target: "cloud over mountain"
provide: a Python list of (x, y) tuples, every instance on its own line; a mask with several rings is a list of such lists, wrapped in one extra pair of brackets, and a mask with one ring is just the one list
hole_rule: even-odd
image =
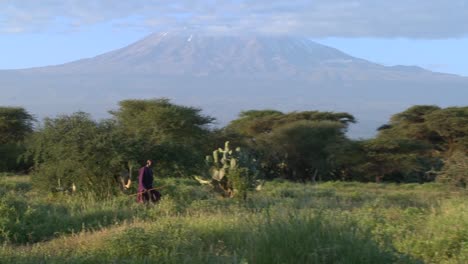
[(117, 1), (105, 0), (52, 0), (46, 1), (24, 0), (20, 1), (6, 0), (0, 2), (0, 33), (16, 33), (28, 31), (67, 30), (79, 28), (85, 25), (108, 22), (120, 26), (130, 26), (153, 30), (172, 28), (195, 27), (214, 32), (248, 32), (278, 34), (297, 34), (315, 37), (387, 37), (426, 38), (431, 39), (461, 37), (468, 35), (468, 0), (397, 0), (393, 1), (379, 0), (319, 0), (315, 1), (303, 0), (290, 1), (286, 0), (271, 1), (261, 0), (246, 1), (241, 0), (229, 1), (196, 0), (190, 1), (148, 0)]

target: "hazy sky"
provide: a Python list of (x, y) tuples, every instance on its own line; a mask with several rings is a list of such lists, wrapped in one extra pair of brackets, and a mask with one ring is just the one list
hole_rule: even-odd
[(89, 57), (127, 45), (153, 32), (186, 27), (220, 33), (235, 33), (244, 32), (268, 34), (290, 34), (307, 36), (317, 41), (340, 49), (352, 55), (387, 65), (418, 65), (432, 70), (459, 74), (468, 76), (468, 0), (297, 0), (258, 0), (244, 1), (240, 0), (226, 1), (202, 0), (181, 1), (167, 0), (135, 0), (129, 1), (109, 0), (0, 0), (0, 69), (19, 68), (57, 64), (85, 57)]

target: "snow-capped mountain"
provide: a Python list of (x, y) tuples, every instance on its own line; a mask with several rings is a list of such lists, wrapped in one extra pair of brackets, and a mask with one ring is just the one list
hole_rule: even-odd
[(18, 70), (0, 70), (0, 105), (23, 105), (40, 117), (65, 112), (84, 110), (102, 118), (120, 99), (163, 97), (173, 98), (176, 103), (188, 104), (202, 107), (209, 114), (218, 118), (222, 125), (236, 116), (239, 111), (249, 109), (274, 108), (285, 111), (313, 109), (336, 111), (347, 111), (355, 115), (360, 123), (352, 129), (352, 136), (370, 136), (379, 124), (387, 122), (388, 116), (414, 104), (463, 105), (468, 104), (468, 78), (449, 74), (437, 73), (413, 66), (401, 66), (387, 67), (348, 55), (336, 49), (316, 43), (306, 38), (275, 36), (230, 36), (181, 31), (156, 33), (126, 47), (97, 56), (60, 65)]

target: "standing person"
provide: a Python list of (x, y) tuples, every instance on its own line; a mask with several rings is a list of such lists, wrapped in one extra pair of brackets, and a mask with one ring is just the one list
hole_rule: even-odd
[(145, 203), (151, 200), (152, 202), (156, 202), (160, 200), (161, 195), (158, 191), (153, 189), (153, 180), (154, 178), (152, 168), (152, 164), (153, 164), (152, 160), (147, 160), (146, 165), (139, 170), (139, 184), (138, 189), (137, 202), (141, 203)]

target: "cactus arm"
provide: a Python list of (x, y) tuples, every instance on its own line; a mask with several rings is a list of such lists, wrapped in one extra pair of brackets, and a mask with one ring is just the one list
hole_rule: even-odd
[(197, 176), (194, 176), (195, 179), (201, 184), (206, 185), (210, 185), (212, 184), (211, 181), (207, 180), (205, 180)]

